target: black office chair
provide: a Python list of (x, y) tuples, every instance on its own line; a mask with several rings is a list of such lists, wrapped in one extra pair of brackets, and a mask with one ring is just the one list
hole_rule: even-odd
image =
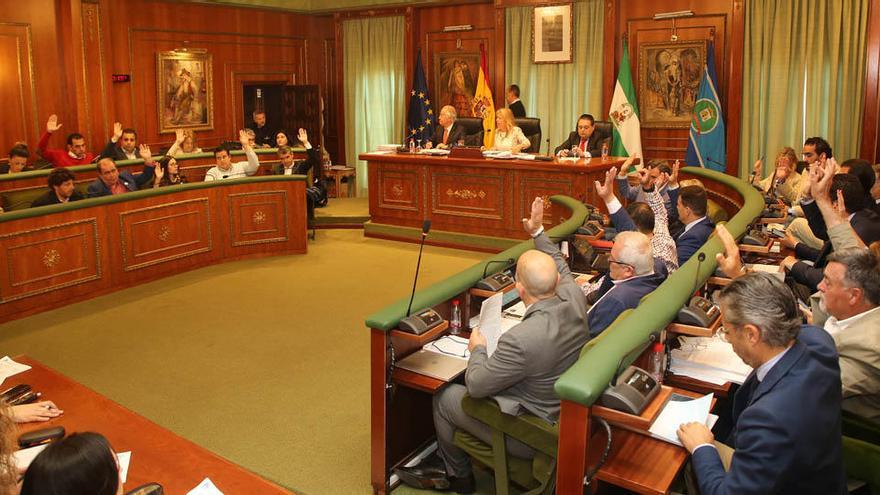
[[(609, 154), (613, 144), (613, 139), (612, 124), (608, 121), (596, 121), (594, 124), (596, 129), (595, 132), (600, 132), (604, 135), (608, 136), (605, 140), (608, 146)], [(601, 143), (600, 148), (601, 150)]]
[(465, 145), (470, 146), (481, 146), (483, 143), (483, 121), (481, 118), (465, 117), (460, 117), (456, 119), (456, 123), (462, 125), (465, 131)]
[(539, 118), (520, 118), (515, 120), (516, 126), (521, 129), (526, 138), (528, 138), (531, 144), (529, 148), (521, 151), (528, 153), (536, 153), (540, 151), (542, 133)]

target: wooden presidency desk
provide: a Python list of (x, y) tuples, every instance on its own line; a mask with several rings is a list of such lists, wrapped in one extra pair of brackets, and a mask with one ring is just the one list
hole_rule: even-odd
[(125, 487), (129, 489), (151, 482), (161, 483), (166, 494), (184, 494), (195, 487), (206, 477), (210, 478), (220, 491), (227, 494), (276, 495), (292, 493), (213, 453), (183, 438), (26, 356), (16, 356), (15, 361), (31, 366), (32, 369), (9, 378), (3, 384), (4, 389), (23, 383), (31, 385), (34, 390), (42, 393), (42, 399), (54, 401), (65, 413), (61, 416), (44, 423), (27, 423), (19, 426), (21, 433), (47, 427), (63, 426), (68, 434), (75, 432), (95, 431), (105, 436), (116, 452), (132, 451)]
[[(547, 198), (556, 194), (568, 196), (589, 204), (602, 205), (600, 198), (596, 195), (593, 181), (604, 180), (605, 171), (614, 166), (621, 166), (625, 159), (617, 157), (582, 159), (575, 162), (556, 159), (550, 161), (449, 158), (407, 153), (362, 153), (358, 158), (368, 162), (369, 201), (371, 221), (364, 227), (366, 236), (412, 240), (413, 229), (420, 229), (425, 218), (432, 220), (432, 230), (518, 240), (525, 239), (520, 220), (529, 215), (532, 199), (539, 196), (545, 198), (545, 216), (550, 224), (557, 224), (569, 212), (564, 208), (552, 206)], [(375, 229), (376, 226), (391, 226), (396, 228)], [(455, 240), (444, 244), (455, 245)]]

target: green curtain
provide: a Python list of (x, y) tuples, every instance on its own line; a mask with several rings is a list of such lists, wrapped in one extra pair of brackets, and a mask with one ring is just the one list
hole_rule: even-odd
[(743, 74), (742, 127), (739, 170), (741, 178), (747, 177), (754, 161), (761, 155), (766, 155), (765, 170), (781, 148), (788, 145), (799, 151), (805, 137), (822, 136), (828, 140), (838, 161), (858, 156), (861, 136), (866, 56), (866, 31), (869, 0), (752, 0), (746, 3), (746, 11)]
[(357, 195), (362, 196), (367, 195), (367, 164), (357, 159), (359, 153), (375, 149), (378, 145), (390, 143), (401, 143), (404, 130), (404, 99), (400, 96), (405, 93), (404, 20), (401, 16), (348, 20), (343, 22), (343, 44), (346, 164), (357, 168)]
[[(590, 113), (598, 120), (606, 120), (606, 111), (602, 99), (604, 10), (603, 0), (587, 0), (573, 3), (573, 63), (561, 64), (532, 64), (532, 24), (533, 7), (514, 7), (506, 9), (505, 83), (516, 84), (521, 88), (521, 97), (528, 116), (541, 118), (542, 137), (541, 151), (546, 152), (546, 139), (550, 139), (552, 149), (566, 139), (569, 133), (575, 130), (577, 117), (584, 113)], [(496, 105), (503, 105), (505, 95), (496, 95)]]

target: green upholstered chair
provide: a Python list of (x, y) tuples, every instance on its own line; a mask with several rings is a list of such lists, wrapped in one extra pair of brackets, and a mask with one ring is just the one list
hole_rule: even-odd
[(712, 200), (708, 200), (707, 205), (707, 215), (710, 220), (716, 225), (722, 222), (726, 222), (729, 218), (727, 212), (714, 201)]
[(856, 439), (878, 445), (880, 445), (880, 424), (845, 411), (842, 411), (842, 430), (844, 435)]
[(876, 495), (880, 495), (880, 445), (845, 436), (843, 438), (843, 455), (847, 478), (857, 479), (866, 482), (870, 488), (872, 494)]

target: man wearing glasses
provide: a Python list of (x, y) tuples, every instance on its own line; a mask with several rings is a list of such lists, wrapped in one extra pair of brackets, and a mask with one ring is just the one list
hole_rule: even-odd
[(643, 296), (647, 295), (661, 284), (664, 278), (654, 271), (655, 264), (649, 239), (643, 233), (632, 231), (620, 232), (616, 237), (609, 258), (609, 276), (614, 286), (598, 299), (588, 312), (589, 329), (591, 337), (597, 336), (609, 326), (623, 311), (636, 307)]
[(680, 425), (677, 436), (692, 456), (692, 463), (700, 491), (704, 495), (759, 493), (812, 494), (844, 494), (846, 490), (841, 441), (841, 383), (837, 352), (832, 337), (817, 327), (801, 325), (801, 316), (793, 294), (783, 282), (768, 273), (750, 273), (737, 278), (722, 290), (720, 300), (723, 330), (718, 331), (740, 358), (754, 369), (737, 392), (733, 401), (733, 430), (725, 443), (734, 449), (729, 470), (725, 471), (713, 434), (704, 424), (693, 422)]

